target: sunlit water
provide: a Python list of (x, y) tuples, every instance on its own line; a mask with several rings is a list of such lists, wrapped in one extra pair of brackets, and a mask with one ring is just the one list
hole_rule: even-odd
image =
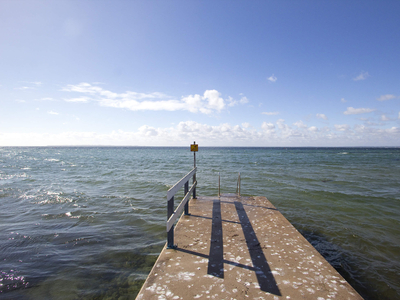
[[(68, 148), (7, 148), (0, 149), (0, 298), (11, 299), (115, 299), (134, 298), (165, 243), (166, 191), (193, 167), (193, 154), (186, 148), (144, 148), (140, 147)], [(201, 148), (197, 155), (198, 195), (215, 196), (218, 192), (218, 172), (221, 172), (222, 193), (235, 193), (237, 173), (242, 172), (242, 194), (266, 196), (284, 215), (349, 282), (366, 299), (400, 299), (400, 149), (351, 148)]]

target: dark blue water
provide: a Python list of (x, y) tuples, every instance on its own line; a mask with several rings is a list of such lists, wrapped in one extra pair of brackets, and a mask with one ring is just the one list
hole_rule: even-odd
[[(20, 148), (2, 147), (0, 153), (0, 298), (11, 299), (103, 299), (134, 298), (165, 243), (166, 191), (193, 167), (193, 154), (187, 148), (105, 147), (68, 147)], [(197, 154), (198, 179), (198, 195), (213, 196), (218, 194), (218, 172), (221, 172), (222, 193), (235, 193), (238, 171), (242, 178), (242, 194), (266, 196), (354, 287), (366, 299), (400, 299), (400, 178), (400, 148), (200, 148)]]

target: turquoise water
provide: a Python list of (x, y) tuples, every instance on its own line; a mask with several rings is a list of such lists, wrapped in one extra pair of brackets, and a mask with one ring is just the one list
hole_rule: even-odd
[[(2, 147), (0, 154), (0, 298), (13, 299), (126, 299), (135, 297), (165, 242), (166, 192), (173, 184), (190, 171), (193, 165), (193, 154), (186, 148), (106, 147), (65, 147), (21, 148)], [(242, 194), (266, 196), (284, 215), (350, 283), (366, 299), (400, 299), (400, 197), (400, 148), (200, 148), (196, 156), (198, 169), (198, 195), (215, 196), (218, 192), (218, 172), (221, 172), (221, 193), (235, 193), (238, 171), (242, 178)]]

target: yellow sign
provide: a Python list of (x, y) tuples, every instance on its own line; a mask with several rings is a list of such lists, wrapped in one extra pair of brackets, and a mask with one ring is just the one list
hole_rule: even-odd
[(193, 152), (198, 152), (198, 144), (191, 144), (190, 147), (191, 145), (190, 150)]

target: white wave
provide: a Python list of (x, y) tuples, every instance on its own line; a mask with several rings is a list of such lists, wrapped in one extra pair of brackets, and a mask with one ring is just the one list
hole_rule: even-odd
[(22, 173), (20, 174), (14, 174), (6, 175), (4, 174), (0, 176), (0, 180), (7, 180), (15, 178), (26, 178), (28, 177), (26, 173)]
[(81, 216), (82, 215), (73, 216), (71, 212), (67, 212), (66, 214), (65, 212), (65, 215), (71, 218), (75, 219), (79, 219)]
[(58, 192), (47, 191), (47, 195), (56, 195), (57, 196), (61, 194), (62, 193)]
[(20, 199), (31, 199), (36, 197), (33, 195), (28, 195), (25, 193), (19, 196)]

